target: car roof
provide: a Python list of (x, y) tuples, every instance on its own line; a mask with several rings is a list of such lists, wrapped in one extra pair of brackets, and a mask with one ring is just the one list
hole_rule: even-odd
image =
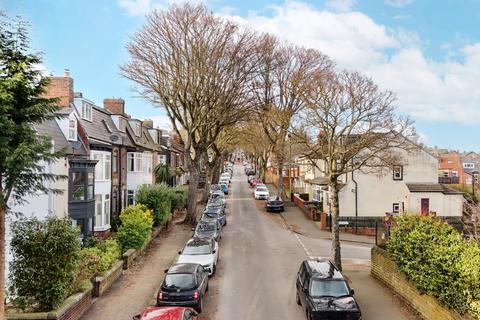
[(344, 280), (344, 278), (340, 271), (335, 266), (332, 262), (326, 259), (317, 259), (313, 260), (305, 260), (304, 262), (307, 269), (310, 274), (315, 278), (325, 279), (332, 280)]
[(168, 274), (188, 273), (194, 273), (196, 270), (198, 266), (198, 264), (192, 263), (178, 263), (173, 265), (168, 269), (167, 275)]
[(188, 308), (182, 307), (150, 307), (143, 312), (141, 320), (181, 320), (184, 312)]
[(208, 206), (208, 204), (205, 208), (204, 213), (219, 213), (221, 211), (221, 207), (219, 206)]
[(201, 238), (196, 237), (189, 239), (186, 244), (186, 246), (193, 247), (206, 245), (211, 244), (212, 240), (208, 238)]

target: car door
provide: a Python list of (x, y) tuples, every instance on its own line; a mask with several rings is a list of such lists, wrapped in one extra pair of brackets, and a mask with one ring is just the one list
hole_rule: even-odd
[(219, 253), (219, 247), (217, 242), (213, 240), (213, 245), (214, 257), (214, 261), (216, 265), (218, 263)]
[(204, 294), (205, 294), (208, 283), (208, 273), (203, 270), (203, 268), (199, 268), (198, 270), (199, 272), (199, 276), (201, 280), (201, 287), (200, 289), (202, 293), (202, 299)]
[(303, 285), (305, 281), (305, 268), (303, 262), (302, 264), (297, 275), (297, 279), (296, 283), (297, 293), (301, 303), (304, 307), (305, 304), (304, 303), (305, 299), (303, 289)]

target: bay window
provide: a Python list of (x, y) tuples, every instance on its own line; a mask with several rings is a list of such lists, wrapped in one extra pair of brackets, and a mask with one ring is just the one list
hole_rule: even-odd
[(141, 152), (129, 152), (127, 156), (128, 166), (127, 164), (128, 169), (128, 172), (133, 173), (131, 172), (140, 173), (152, 173), (152, 154), (149, 152), (139, 153)]
[(98, 161), (95, 167), (95, 173), (96, 179), (97, 181), (106, 180), (110, 180), (111, 178), (111, 153), (91, 151), (92, 157), (93, 160), (97, 160)]

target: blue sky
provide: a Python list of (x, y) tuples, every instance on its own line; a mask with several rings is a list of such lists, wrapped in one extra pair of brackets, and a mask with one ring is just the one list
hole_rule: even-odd
[[(480, 0), (327, 0), (323, 1), (217, 0), (204, 0), (206, 4), (218, 14), (237, 21), (258, 30), (271, 32), (288, 41), (319, 49), (335, 60), (339, 68), (355, 69), (372, 77), (379, 85), (396, 93), (399, 112), (410, 115), (426, 144), (463, 150), (480, 150), (475, 134), (480, 131), (480, 87), (476, 85), (480, 78)], [(165, 8), (171, 0), (0, 0), (0, 7), (10, 15), (20, 15), (31, 23), (32, 48), (43, 53), (44, 67), (55, 75), (61, 75), (67, 67), (75, 81), (75, 90), (83, 92), (84, 96), (101, 105), (104, 97), (121, 97), (125, 99), (127, 112), (136, 117), (151, 117), (160, 125), (165, 123), (162, 110), (149, 105), (131, 90), (133, 84), (119, 75), (119, 66), (129, 59), (124, 47), (130, 35), (142, 24), (144, 15), (153, 8)]]

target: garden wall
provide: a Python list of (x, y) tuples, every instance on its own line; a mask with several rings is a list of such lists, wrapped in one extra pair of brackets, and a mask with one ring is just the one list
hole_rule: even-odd
[(423, 319), (430, 320), (434, 319), (451, 320), (471, 320), (473, 319), (465, 315), (462, 316), (454, 311), (447, 309), (439, 304), (435, 298), (425, 294), (421, 294), (415, 287), (398, 268), (395, 263), (391, 260), (386, 251), (378, 247), (373, 247), (371, 253), (371, 272), (372, 276), (379, 280), (390, 288), (415, 310)]

